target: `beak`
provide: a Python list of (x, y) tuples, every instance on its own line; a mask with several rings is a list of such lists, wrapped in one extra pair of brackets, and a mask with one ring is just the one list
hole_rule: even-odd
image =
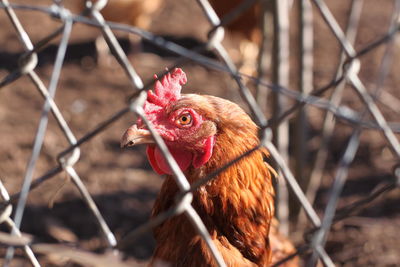
[(145, 129), (139, 129), (136, 124), (134, 124), (126, 130), (126, 131), (122, 137), (121, 142), (120, 144), (121, 148), (125, 148), (133, 146), (140, 144), (150, 144), (154, 143), (154, 141), (151, 135), (149, 130)]

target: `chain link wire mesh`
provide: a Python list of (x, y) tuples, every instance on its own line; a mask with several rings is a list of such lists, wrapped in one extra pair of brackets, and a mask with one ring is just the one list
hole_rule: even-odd
[[(302, 56), (307, 57), (307, 43), (303, 41), (311, 37), (305, 33), (309, 30), (308, 16), (319, 13), (340, 45), (342, 52), (341, 60), (335, 76), (328, 85), (312, 90), (295, 91), (281, 84), (272, 84), (261, 78), (256, 78), (239, 72), (223, 43), (225, 32), (224, 27), (258, 1), (245, 1), (221, 19), (207, 0), (192, 1), (200, 6), (211, 25), (207, 43), (200, 47), (192, 50), (137, 27), (106, 21), (100, 12), (107, 4), (107, 0), (86, 1), (86, 8), (82, 14), (74, 14), (63, 6), (63, 1), (55, 1), (49, 6), (14, 4), (6, 0), (1, 0), (0, 7), (8, 16), (25, 50), (19, 59), (19, 66), (1, 79), (0, 89), (26, 76), (39, 91), (44, 99), (42, 111), (24, 178), (20, 191), (9, 196), (5, 187), (0, 183), (2, 197), (0, 222), (8, 227), (11, 234), (0, 242), (8, 246), (3, 265), (7, 266), (13, 261), (15, 245), (21, 247), (33, 266), (40, 266), (34, 251), (45, 254), (56, 251), (58, 247), (37, 246), (32, 240), (21, 235), (20, 228), (24, 213), (30, 192), (48, 180), (63, 172), (67, 173), (79, 191), (88, 208), (92, 212), (111, 251), (107, 257), (61, 247), (61, 254), (83, 264), (98, 266), (129, 266), (118, 256), (118, 251), (128, 246), (144, 232), (149, 231), (170, 217), (185, 214), (208, 246), (218, 266), (226, 266), (222, 257), (216, 248), (203, 222), (191, 204), (193, 192), (233, 164), (247, 156), (262, 146), (268, 149), (278, 166), (282, 176), (302, 209), (299, 220), (304, 222), (306, 217), (313, 227), (304, 232), (304, 242), (298, 244), (296, 253), (274, 264), (278, 266), (297, 255), (311, 254), (306, 266), (315, 266), (319, 259), (326, 267), (335, 265), (325, 249), (326, 240), (333, 224), (355, 213), (382, 195), (399, 187), (400, 167), (394, 168), (391, 181), (382, 181), (377, 189), (364, 198), (338, 209), (338, 203), (351, 165), (354, 161), (360, 144), (360, 137), (364, 130), (373, 130), (381, 132), (391, 150), (396, 162), (400, 160), (400, 144), (396, 136), (400, 131), (399, 125), (387, 120), (378, 106), (384, 105), (379, 97), (384, 89), (383, 84), (390, 70), (391, 60), (396, 47), (396, 40), (399, 27), (400, 1), (395, 1), (390, 27), (386, 31), (382, 30), (382, 37), (358, 49), (353, 47), (364, 0), (352, 0), (346, 31), (341, 28), (325, 2), (321, 0), (297, 0), (303, 5), (301, 11), (303, 22)], [(195, 184), (190, 184), (170, 153), (164, 142), (144, 115), (143, 106), (146, 99), (146, 90), (151, 89), (152, 83), (144, 84), (135, 67), (129, 60), (115, 36), (116, 31), (138, 36), (168, 51), (174, 52), (180, 57), (176, 62), (176, 66), (189, 62), (230, 75), (236, 83), (239, 92), (260, 129), (261, 144)], [(135, 114), (143, 120), (166, 159), (181, 192), (174, 206), (131, 232), (117, 242), (75, 167), (80, 160), (81, 147), (123, 117)], [(66, 52), (74, 24), (84, 24), (99, 28), (110, 49), (125, 72), (128, 79), (135, 90), (127, 105), (78, 139), (71, 130), (54, 98), (63, 68)], [(272, 129), (286, 121), (301, 108), (313, 106), (326, 111), (323, 127), (321, 144), (315, 165), (311, 173), (310, 186), (307, 192), (303, 191), (290, 168), (287, 161), (272, 141)], [(328, 151), (328, 144), (335, 126), (334, 119), (345, 122), (353, 127), (353, 131), (338, 163), (326, 207), (322, 214), (318, 214), (312, 204), (322, 179)], [(54, 117), (58, 125), (69, 144), (57, 157), (58, 163), (54, 168), (34, 179), (34, 173), (44, 141), (50, 114)], [(14, 10), (23, 10), (44, 13), (61, 22), (62, 26), (34, 45)], [(257, 84), (263, 89), (292, 100), (294, 104), (279, 107), (282, 111), (274, 119), (268, 120), (250, 90), (244, 82), (244, 78)], [(378, 80), (373, 90), (368, 90), (359, 75), (361, 57), (383, 46), (385, 51), (380, 63)], [(56, 38), (60, 39), (48, 87), (35, 71), (38, 61), (37, 53)], [(357, 111), (341, 101), (346, 84), (358, 95), (363, 108)], [(300, 69), (305, 77), (313, 69), (311, 63), (305, 59)], [(202, 55), (204, 51), (212, 51), (220, 58), (216, 60)], [(325, 92), (331, 92), (330, 100), (322, 96)], [(157, 77), (161, 77), (167, 73), (161, 71)]]

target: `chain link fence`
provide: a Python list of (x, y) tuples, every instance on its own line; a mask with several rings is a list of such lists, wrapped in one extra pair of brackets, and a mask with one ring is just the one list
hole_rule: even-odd
[[(261, 140), (260, 145), (268, 149), (280, 170), (282, 185), (286, 184), (301, 207), (298, 222), (311, 223), (312, 227), (304, 230), (304, 241), (298, 244), (296, 253), (274, 264), (278, 266), (298, 255), (306, 255), (307, 266), (315, 266), (319, 260), (326, 266), (336, 266), (325, 249), (326, 240), (333, 224), (352, 215), (382, 195), (398, 187), (400, 176), (400, 167), (394, 167), (391, 179), (382, 181), (369, 195), (339, 209), (338, 202), (360, 144), (360, 136), (367, 130), (379, 131), (384, 137), (396, 163), (400, 160), (400, 147), (397, 135), (400, 131), (400, 124), (387, 120), (381, 111), (384, 82), (390, 72), (393, 56), (397, 48), (396, 38), (399, 27), (400, 1), (394, 1), (389, 29), (382, 29), (382, 36), (355, 50), (354, 45), (364, 0), (353, 0), (348, 15), (346, 30), (342, 29), (323, 0), (295, 0), (293, 5), (298, 5), (300, 66), (297, 71), (301, 81), (300, 90), (291, 89), (288, 80), (288, 30), (290, 3), (286, 1), (277, 1), (274, 12), (277, 18), (274, 24), (274, 47), (276, 79), (272, 84), (264, 78), (256, 78), (239, 72), (223, 43), (225, 35), (224, 28), (243, 12), (260, 2), (253, 0), (245, 1), (221, 19), (207, 0), (199, 0), (192, 3), (199, 5), (211, 25), (206, 43), (194, 49), (188, 49), (157, 35), (137, 27), (105, 21), (100, 12), (108, 1), (86, 1), (86, 8), (78, 15), (65, 8), (62, 1), (55, 1), (49, 6), (17, 4), (4, 0), (0, 2), (1, 10), (7, 14), (25, 50), (19, 57), (18, 66), (0, 80), (0, 89), (24, 77), (28, 78), (44, 98), (41, 115), (37, 128), (30, 156), (20, 191), (9, 196), (6, 188), (0, 182), (2, 199), (0, 222), (9, 229), (10, 234), (0, 233), (0, 243), (9, 246), (4, 255), (3, 266), (8, 266), (13, 260), (15, 247), (21, 247), (33, 266), (41, 266), (35, 254), (57, 253), (83, 265), (104, 266), (128, 266), (133, 264), (122, 260), (118, 251), (128, 246), (143, 233), (153, 228), (172, 216), (185, 213), (199, 234), (206, 242), (218, 266), (226, 266), (197, 212), (191, 204), (193, 191), (205, 184), (229, 166), (251, 154), (257, 147), (210, 175), (192, 185), (188, 181), (169, 152), (164, 142), (144, 115), (143, 107), (147, 93), (154, 83), (144, 84), (134, 65), (130, 62), (115, 35), (117, 31), (135, 35), (161, 48), (179, 55), (174, 66), (180, 66), (188, 62), (223, 73), (228, 73), (236, 83), (239, 92), (260, 129)], [(81, 147), (120, 119), (133, 113), (141, 118), (151, 132), (157, 145), (165, 157), (181, 192), (173, 208), (161, 214), (117, 240), (104, 219), (75, 167), (81, 159)], [(54, 99), (55, 94), (59, 87), (59, 81), (74, 24), (84, 24), (99, 28), (111, 51), (125, 72), (127, 79), (135, 90), (127, 105), (78, 139), (63, 116), (63, 111)], [(92, 212), (111, 251), (104, 254), (94, 254), (77, 249), (47, 244), (37, 244), (19, 231), (30, 192), (63, 172), (67, 173), (79, 191), (88, 208)], [(305, 192), (300, 186), (301, 180), (294, 177), (306, 176), (301, 170), (294, 175), (288, 163), (288, 152), (284, 151), (287, 140), (273, 140), (273, 133), (295, 114), (301, 114), (298, 119), (300, 132), (307, 122), (307, 108), (312, 106), (326, 112), (321, 132), (321, 139), (315, 162), (309, 176), (308, 187)], [(331, 34), (339, 44), (342, 52), (340, 63), (333, 78), (327, 85), (313, 89), (312, 74), (314, 70), (312, 63), (313, 15), (322, 17)], [(319, 215), (313, 207), (317, 191), (320, 186), (329, 151), (328, 144), (332, 137), (336, 120), (352, 126), (352, 131), (337, 165), (324, 212)], [(38, 177), (34, 177), (34, 171), (40, 156), (50, 116), (53, 116), (69, 144), (57, 157), (57, 165)], [(15, 10), (44, 13), (62, 23), (59, 28), (34, 44), (20, 22)], [(359, 76), (362, 57), (378, 49), (385, 49), (381, 59), (377, 81), (370, 91)], [(37, 53), (56, 39), (59, 43), (48, 86), (36, 72), (38, 57)], [(259, 91), (267, 91), (277, 96), (277, 108), (272, 119), (268, 120), (253, 93), (244, 82), (245, 79), (257, 84)], [(283, 226), (288, 225), (288, 215), (283, 212), (288, 203), (284, 185), (278, 188), (278, 216)], [(354, 91), (362, 108), (354, 109), (342, 102), (344, 89)], [(217, 55), (218, 60), (204, 56), (204, 51), (211, 51)], [(306, 152), (304, 146), (295, 159), (300, 162)], [(301, 132), (295, 142), (305, 143), (305, 135)], [(264, 29), (264, 43), (271, 41), (265, 38), (268, 30)], [(161, 77), (167, 73), (161, 71), (157, 77)], [(291, 101), (280, 101), (280, 97)], [(271, 11), (265, 9), (265, 15)]]

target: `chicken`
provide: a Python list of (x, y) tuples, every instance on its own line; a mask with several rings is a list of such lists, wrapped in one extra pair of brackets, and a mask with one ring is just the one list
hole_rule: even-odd
[[(106, 5), (100, 11), (106, 21), (121, 23), (137, 27), (143, 29), (148, 30), (151, 25), (153, 15), (160, 9), (163, 4), (163, 0), (108, 0)], [(95, 41), (96, 49), (98, 55), (97, 60), (99, 65), (104, 66), (109, 66), (111, 61), (110, 50), (106, 42), (102, 37), (98, 36)], [(84, 11), (86, 4), (86, 0), (70, 0), (65, 3), (67, 7), (77, 13), (80, 13)], [(130, 34), (128, 36), (130, 45), (133, 53), (142, 51), (141, 45), (137, 36)], [(99, 0), (92, 0), (91, 2), (95, 3)]]
[[(256, 65), (262, 38), (261, 27), (261, 4), (258, 1), (242, 13), (235, 19), (226, 25), (224, 26), (235, 38), (239, 39), (239, 47), (237, 48), (239, 53), (231, 50), (230, 53), (235, 60), (239, 65), (239, 71), (245, 74), (253, 76), (255, 75), (257, 67)], [(210, 0), (209, 2), (221, 20), (234, 9), (245, 2), (245, 0)]]
[[(110, 21), (127, 24), (138, 27), (146, 29), (150, 26), (151, 20), (151, 16), (156, 10), (160, 8), (162, 1), (160, 0), (153, 0), (149, 1), (143, 0), (109, 0), (105, 6), (101, 11), (102, 15), (104, 16), (105, 20)], [(85, 0), (80, 0), (79, 6), (82, 11), (85, 6)], [(98, 0), (92, 0), (95, 4)]]
[[(257, 126), (239, 106), (227, 100), (212, 96), (193, 94), (180, 94), (181, 88), (187, 81), (185, 73), (180, 69), (176, 69), (163, 77), (161, 81), (156, 81), (154, 91), (149, 91), (144, 107), (145, 115), (163, 139), (172, 155), (191, 184), (206, 176), (259, 144)], [(217, 175), (215, 178), (194, 191), (192, 204), (206, 226), (212, 239), (228, 266), (266, 266), (271, 263), (272, 253), (269, 234), (274, 211), (274, 192), (272, 181), (276, 173), (263, 159), (270, 154), (264, 149), (259, 149)], [(156, 244), (152, 265), (157, 261), (165, 262), (177, 266), (216, 266), (214, 260), (205, 243), (185, 215), (178, 215), (167, 220), (153, 230)], [(139, 144), (147, 144), (147, 157), (154, 171), (166, 176), (159, 194), (155, 202), (152, 213), (153, 217), (172, 207), (179, 192), (171, 171), (159, 148), (155, 146), (149, 131), (140, 118), (137, 123), (128, 128), (121, 140), (121, 147), (127, 147)], [(285, 249), (286, 253), (296, 251), (289, 242)], [(283, 237), (272, 239), (280, 243)], [(298, 263), (296, 258), (292, 263)]]
[[(230, 32), (248, 40), (255, 43), (259, 44), (261, 40), (260, 23), (260, 18), (261, 10), (260, 3), (255, 3), (249, 8), (241, 13), (238, 17), (224, 27)], [(246, 0), (210, 0), (209, 2), (221, 20), (228, 14), (244, 2)]]

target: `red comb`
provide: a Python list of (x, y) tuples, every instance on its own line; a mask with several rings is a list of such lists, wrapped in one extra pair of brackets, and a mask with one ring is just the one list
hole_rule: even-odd
[[(144, 105), (144, 109), (147, 119), (154, 123), (163, 119), (165, 108), (170, 102), (174, 102), (181, 98), (181, 94), (180, 93), (182, 88), (181, 85), (184, 85), (187, 81), (186, 75), (181, 68), (175, 68), (172, 72), (168, 72), (162, 79), (155, 82), (154, 91), (150, 90), (148, 92), (147, 99)], [(138, 118), (138, 125), (142, 125), (142, 120)], [(155, 79), (158, 79), (157, 75), (153, 75)]]
[[(167, 74), (163, 76), (162, 81), (158, 80), (155, 82), (154, 91), (150, 90), (148, 92), (147, 102), (163, 107), (165, 107), (168, 103), (176, 101), (180, 98), (181, 86), (187, 83), (187, 79), (186, 75), (181, 68), (175, 68), (172, 72), (168, 72)], [(157, 75), (153, 75), (155, 79), (158, 79)]]

